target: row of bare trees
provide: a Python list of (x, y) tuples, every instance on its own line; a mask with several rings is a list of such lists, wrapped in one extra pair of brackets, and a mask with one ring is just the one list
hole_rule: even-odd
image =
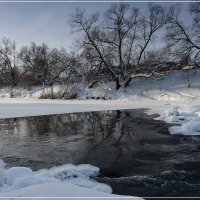
[[(37, 85), (42, 84), (45, 86), (51, 86), (55, 81), (61, 84), (67, 80), (73, 81), (74, 72), (78, 73), (79, 69), (75, 71), (76, 67), (76, 61), (74, 57), (69, 55), (64, 49), (59, 50), (55, 48), (51, 50), (46, 44), (38, 45), (34, 44), (36, 43), (31, 43), (31, 45), (22, 47), (18, 53), (15, 43), (9, 39), (3, 38), (0, 47), (0, 81), (5, 85), (15, 86), (21, 83), (31, 85)], [(62, 74), (63, 80), (61, 77)]]
[[(91, 88), (96, 81), (106, 79), (115, 81), (116, 85), (116, 89), (125, 88), (129, 85), (132, 79), (138, 77), (144, 77), (149, 78), (155, 73), (162, 62), (165, 61), (177, 60), (185, 56), (191, 58), (195, 64), (199, 62), (200, 58), (200, 2), (189, 3), (189, 12), (192, 17), (192, 23), (188, 22), (182, 16), (182, 10), (180, 6), (174, 5), (170, 7), (166, 7), (153, 3), (149, 4), (148, 9), (143, 13), (137, 8), (131, 7), (131, 5), (126, 3), (115, 3), (110, 6), (105, 13), (101, 15), (97, 13), (89, 15), (85, 10), (77, 9), (71, 16), (70, 22), (73, 32), (80, 35), (76, 43), (74, 52), (67, 53), (65, 49), (51, 49), (46, 44), (38, 45), (33, 43), (29, 46), (22, 47), (18, 52), (14, 41), (4, 38), (1, 43), (0, 48), (0, 82), (9, 85), (15, 86), (22, 82), (33, 85), (42, 84), (46, 86), (50, 86), (56, 82), (59, 84), (67, 84), (77, 82), (81, 82), (81, 86), (86, 85)], [(160, 48), (155, 48), (155, 44), (156, 38), (161, 38), (156, 41), (162, 44)]]
[[(110, 7), (102, 17), (97, 13), (89, 16), (85, 10), (77, 9), (72, 16), (71, 21), (73, 32), (81, 32), (83, 39), (79, 41), (82, 52), (86, 54), (89, 61), (99, 67), (95, 68), (99, 71), (100, 68), (104, 68), (112, 77), (116, 84), (116, 89), (123, 87), (127, 87), (133, 78), (140, 77), (151, 77), (159, 66), (168, 53), (169, 54), (168, 59), (172, 60), (173, 57), (177, 59), (187, 55), (193, 57), (195, 62), (199, 59), (200, 49), (200, 2), (190, 3), (190, 12), (193, 16), (193, 24), (189, 27), (184, 25), (184, 24), (181, 20), (181, 9), (179, 5), (174, 5), (168, 8), (160, 5), (153, 4), (149, 4), (148, 8), (145, 14), (140, 13), (138, 9), (130, 6), (130, 4), (123, 3), (113, 4)], [(159, 41), (167, 44), (160, 50), (160, 54), (154, 50), (154, 38), (162, 34), (166, 34), (165, 41)]]

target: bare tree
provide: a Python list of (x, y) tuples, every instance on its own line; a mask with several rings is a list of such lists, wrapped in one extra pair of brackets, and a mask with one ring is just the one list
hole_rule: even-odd
[[(99, 15), (96, 13), (90, 16), (87, 16), (86, 11), (78, 9), (76, 11), (71, 18), (71, 23), (73, 31), (83, 33), (83, 39), (81, 47), (90, 53), (90, 59), (95, 61), (96, 65), (106, 69), (108, 73), (112, 76), (116, 83), (116, 89), (127, 86), (134, 77), (151, 77), (155, 70), (154, 68), (150, 73), (141, 73), (138, 69), (144, 53), (152, 39), (152, 36), (161, 28), (166, 24), (165, 11), (163, 7), (155, 5), (153, 6), (149, 5), (148, 17), (140, 17), (138, 9), (129, 7), (131, 5), (124, 3), (119, 3), (117, 4), (112, 4), (105, 14), (103, 21), (99, 20)], [(140, 47), (139, 53), (137, 50), (138, 44)], [(141, 32), (144, 32), (143, 37), (141, 37)]]
[(190, 7), (191, 12), (193, 15), (193, 24), (192, 26), (188, 26), (184, 24), (180, 17), (181, 13), (181, 9), (180, 7), (176, 5), (169, 8), (168, 18), (169, 20), (169, 24), (167, 29), (168, 31), (167, 36), (168, 42), (168, 46), (172, 53), (173, 53), (179, 58), (183, 56), (184, 55), (190, 55), (191, 58), (196, 62), (200, 55), (200, 28), (199, 26), (200, 22), (200, 18), (199, 14), (200, 10), (200, 2), (195, 2), (197, 3), (191, 3)]
[(139, 14), (138, 9), (129, 7), (129, 4), (121, 3), (119, 4), (112, 4), (110, 8), (106, 12), (101, 35), (97, 40), (101, 41), (106, 48), (107, 46), (108, 51), (108, 55), (107, 55), (109, 62), (108, 64), (111, 66), (115, 74), (116, 84), (116, 88), (118, 89), (121, 87), (126, 87), (126, 85), (130, 75), (128, 73), (128, 68), (134, 61), (133, 50), (135, 41), (139, 38), (137, 34), (139, 26), (138, 27), (139, 21)]
[(149, 4), (149, 10), (147, 14), (143, 18), (141, 22), (141, 32), (143, 33), (140, 40), (142, 44), (139, 44), (140, 50), (139, 56), (137, 62), (138, 67), (142, 59), (142, 57), (154, 34), (165, 25), (167, 24), (166, 8), (163, 7), (159, 5), (155, 5)]
[(21, 48), (21, 50), (19, 56), (21, 60), (23, 63), (24, 73), (31, 73), (34, 78), (34, 83), (39, 82), (44, 84), (44, 86), (51, 86), (55, 80), (56, 81), (58, 79), (60, 74), (65, 70), (65, 66), (63, 64), (62, 56), (62, 52), (61, 52), (54, 48), (55, 49), (49, 49), (47, 45), (45, 44), (39, 45), (39, 46), (34, 43), (32, 43), (30, 47), (26, 46)]
[(11, 41), (11, 40), (7, 38), (3, 38), (0, 47), (0, 77), (4, 83), (12, 86), (16, 86), (18, 84), (19, 76), (18, 60), (17, 56), (18, 57), (15, 41)]
[(193, 15), (193, 21), (196, 29), (199, 30), (200, 30), (200, 2), (195, 2), (194, 4), (194, 2), (190, 4), (190, 11)]

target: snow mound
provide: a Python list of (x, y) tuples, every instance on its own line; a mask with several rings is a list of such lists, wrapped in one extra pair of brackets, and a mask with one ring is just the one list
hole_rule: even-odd
[(168, 123), (184, 123), (184, 122), (192, 120), (196, 118), (197, 116), (197, 114), (192, 112), (187, 112), (181, 111), (183, 110), (179, 107), (177, 106), (173, 106), (165, 110), (163, 114), (159, 117), (155, 119), (162, 120), (163, 120), (167, 122)]
[(105, 199), (105, 197), (112, 198), (122, 199), (126, 198), (133, 199), (142, 199), (138, 197), (129, 197), (110, 194), (112, 191), (111, 187), (105, 184), (99, 183), (92, 178), (99, 174), (99, 168), (88, 164), (84, 164), (76, 166), (72, 164), (68, 164), (48, 169), (45, 169), (33, 172), (30, 168), (24, 167), (13, 167), (6, 170), (4, 161), (0, 160), (0, 165), (2, 162), (2, 167), (0, 170), (0, 198), (4, 197), (6, 198), (19, 199), (17, 198), (29, 199), (31, 196), (31, 199), (44, 199), (48, 198), (58, 199), (61, 197), (67, 197), (67, 199), (81, 199), (81, 197), (88, 197), (91, 199)]
[(27, 176), (31, 176), (32, 174), (32, 170), (30, 168), (24, 167), (13, 167), (11, 168), (7, 170), (6, 169), (5, 176), (5, 183), (9, 185), (13, 185), (15, 181), (17, 178), (21, 178)]
[(81, 187), (86, 188), (105, 193), (112, 193), (111, 187), (103, 183), (99, 183), (92, 178), (96, 177), (99, 173), (99, 168), (88, 164), (77, 165), (77, 166), (70, 164), (60, 166), (47, 169), (45, 169), (33, 172), (30, 168), (24, 167), (14, 167), (7, 169), (0, 169), (0, 196), (17, 190), (35, 185), (41, 184), (58, 183), (66, 183), (74, 185)]
[(200, 121), (190, 121), (188, 122), (181, 125), (183, 126), (178, 126), (170, 127), (169, 129), (170, 133), (175, 134), (190, 135), (200, 135)]
[(169, 132), (172, 134), (191, 135), (200, 135), (200, 120), (199, 113), (200, 107), (198, 106), (194, 107), (190, 106), (180, 108), (182, 107), (175, 106), (167, 109), (164, 112), (160, 117), (156, 118), (158, 120), (163, 120), (167, 122), (168, 123), (173, 123), (180, 124), (177, 126), (173, 126), (169, 128)]

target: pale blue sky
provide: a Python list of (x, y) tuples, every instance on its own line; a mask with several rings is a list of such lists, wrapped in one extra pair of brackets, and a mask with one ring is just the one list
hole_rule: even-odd
[[(16, 40), (18, 46), (25, 45), (29, 45), (33, 41), (37, 43), (45, 42), (52, 47), (64, 47), (67, 49), (69, 49), (73, 39), (74, 39), (74, 35), (71, 32), (70, 26), (68, 22), (69, 17), (72, 12), (78, 7), (83, 8), (90, 12), (99, 11), (97, 12), (103, 13), (108, 8), (111, 3), (82, 3), (78, 2), (70, 3), (69, 2), (63, 3), (56, 2), (34, 3), (27, 2), (23, 3), (4, 3), (0, 2), (0, 38), (7, 37), (13, 40)], [(129, 3), (133, 6), (138, 7), (144, 11), (148, 3)], [(166, 3), (161, 3), (164, 5), (169, 5)]]

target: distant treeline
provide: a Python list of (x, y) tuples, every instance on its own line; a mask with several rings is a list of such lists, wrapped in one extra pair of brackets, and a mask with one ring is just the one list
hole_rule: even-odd
[[(175, 63), (175, 61), (185, 66), (190, 64), (198, 67), (200, 60), (200, 1), (188, 4), (187, 11), (193, 22), (188, 25), (181, 16), (181, 7), (176, 4), (169, 7), (165, 7), (154, 3), (150, 3), (144, 15), (138, 8), (131, 7), (129, 3), (115, 3), (110, 6), (104, 14), (95, 13), (90, 15), (85, 11), (77, 8), (72, 14), (69, 22), (74, 33), (78, 34), (79, 38), (74, 44), (73, 52), (68, 52), (63, 48), (59, 50), (55, 48), (49, 48), (47, 44), (38, 45), (33, 42), (28, 46), (23, 46), (20, 50), (16, 48), (15, 41), (5, 38), (2, 39), (0, 46), (0, 82), (1, 86), (15, 86), (19, 85), (26, 86), (43, 85), (44, 87), (56, 84), (77, 84), (91, 87), (99, 81), (115, 81), (116, 85), (116, 89), (125, 88), (129, 85), (133, 78), (140, 77), (148, 78), (158, 71), (162, 71), (163, 63)], [(158, 42), (162, 43), (161, 47), (154, 48)]]

